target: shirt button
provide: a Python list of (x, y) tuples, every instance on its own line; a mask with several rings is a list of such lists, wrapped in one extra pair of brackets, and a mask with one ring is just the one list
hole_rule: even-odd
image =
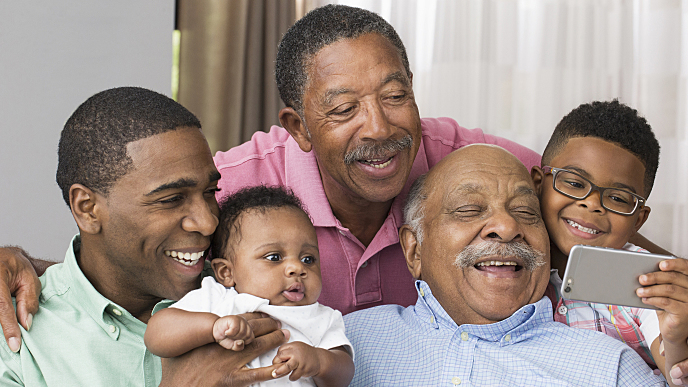
[(565, 306), (563, 305), (558, 308), (558, 313), (562, 315), (564, 315), (568, 312), (568, 308)]
[(468, 341), (469, 337), (469, 334), (466, 332), (462, 332), (461, 335), (461, 339), (464, 341)]
[(341, 230), (338, 230), (341, 235), (345, 235), (345, 231)]
[(458, 377), (453, 377), (451, 380), (452, 384), (457, 385), (461, 384), (461, 379)]
[(112, 312), (117, 316), (121, 316), (122, 314), (122, 313), (119, 309), (113, 308)]
[(361, 268), (364, 268), (368, 266), (368, 261), (364, 262), (361, 266)]
[(511, 338), (511, 336), (512, 335), (508, 334), (504, 337), (504, 339), (506, 342), (510, 342)]
[(425, 296), (424, 291), (421, 287), (419, 290), (421, 296), (423, 297)]
[(434, 317), (435, 316), (431, 316), (430, 321), (432, 323), (434, 323), (435, 322)]
[(115, 333), (116, 331), (116, 327), (114, 325), (110, 325), (109, 329), (111, 333)]

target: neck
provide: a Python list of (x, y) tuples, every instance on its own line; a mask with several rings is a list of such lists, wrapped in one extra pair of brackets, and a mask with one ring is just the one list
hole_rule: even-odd
[(561, 252), (553, 241), (550, 240), (550, 244), (551, 248), (550, 247), (551, 257), (551, 268), (557, 269), (559, 277), (563, 277), (567, 262), (568, 256)]
[(339, 185), (327, 184), (323, 181), (324, 190), (333, 213), (344, 227), (345, 227), (366, 247), (370, 244), (374, 237), (380, 229), (388, 215), (394, 198), (385, 202), (371, 202), (342, 189)]
[(153, 308), (161, 299), (153, 296), (142, 294), (134, 284), (130, 284), (128, 280), (129, 276), (123, 273), (113, 266), (107, 256), (93, 246), (94, 244), (84, 240), (82, 235), (81, 250), (76, 256), (79, 267), (93, 287), (102, 295), (109, 300), (125, 309), (136, 318), (145, 323), (147, 323), (151, 316)]

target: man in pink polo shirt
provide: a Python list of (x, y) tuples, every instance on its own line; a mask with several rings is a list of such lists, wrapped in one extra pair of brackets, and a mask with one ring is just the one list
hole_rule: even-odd
[(489, 143), (504, 147), (520, 159), (528, 169), (540, 163), (540, 156), (528, 149), (505, 139), (485, 134), (479, 129), (464, 129), (450, 118), (420, 119), (412, 88), (412, 76), (403, 44), (391, 25), (372, 12), (340, 5), (330, 5), (314, 10), (291, 27), (280, 42), (276, 63), (276, 78), (281, 97), (287, 107), (281, 110), (279, 117), (283, 128), (275, 126), (268, 133), (258, 132), (245, 144), (215, 155), (215, 163), (222, 176), (218, 199), (245, 186), (262, 184), (287, 186), (305, 203), (316, 228), (320, 248), (323, 288), (319, 301), (346, 313), (378, 305), (392, 303), (407, 306), (415, 302), (417, 295), (399, 244), (398, 231), (403, 224), (402, 209), (410, 184), (449, 153), (468, 144)]

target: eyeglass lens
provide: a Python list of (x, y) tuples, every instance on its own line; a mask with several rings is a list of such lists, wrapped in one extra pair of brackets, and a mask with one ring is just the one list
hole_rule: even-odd
[[(591, 192), (592, 186), (590, 182), (583, 178), (575, 174), (564, 171), (560, 171), (556, 174), (555, 183), (555, 188), (565, 194), (577, 199), (583, 199)], [(605, 208), (624, 213), (632, 213), (637, 205), (637, 198), (629, 193), (621, 190), (606, 188), (602, 195), (602, 203)]]

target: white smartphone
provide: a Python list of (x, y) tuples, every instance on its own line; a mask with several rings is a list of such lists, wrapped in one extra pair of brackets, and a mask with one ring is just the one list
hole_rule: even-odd
[(673, 256), (620, 250), (610, 248), (575, 245), (569, 255), (565, 272), (562, 279), (561, 294), (566, 299), (652, 309), (658, 308), (643, 303), (634, 291), (641, 286), (638, 281), (640, 275), (658, 271), (660, 262), (667, 259), (673, 259)]

